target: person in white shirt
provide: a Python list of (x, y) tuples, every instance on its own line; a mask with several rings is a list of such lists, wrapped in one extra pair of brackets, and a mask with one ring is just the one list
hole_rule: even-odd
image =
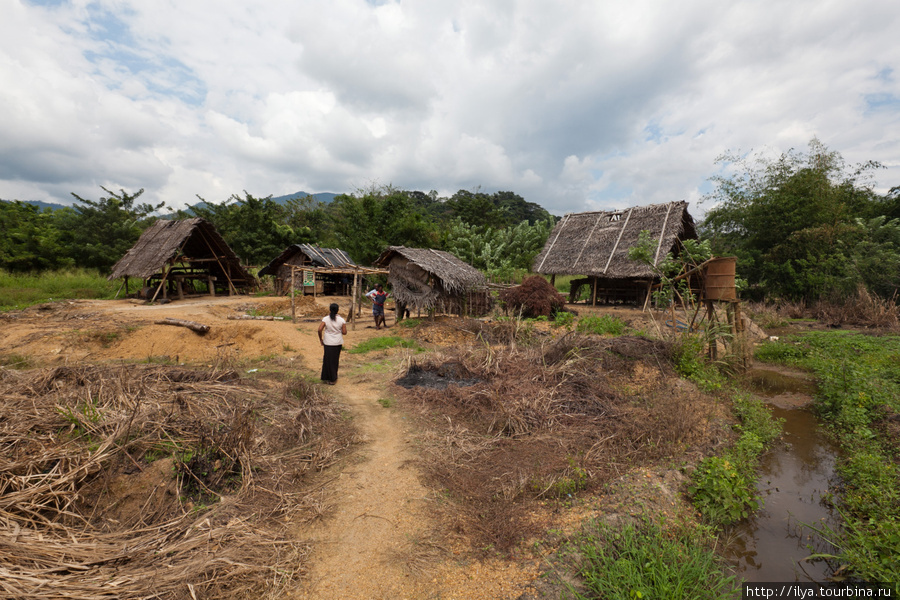
[(337, 382), (340, 353), (343, 345), (343, 335), (347, 334), (346, 321), (338, 314), (339, 306), (336, 302), (329, 306), (330, 314), (322, 319), (318, 329), (318, 335), (320, 342), (324, 349), (323, 361), (321, 375), (321, 380), (328, 385), (333, 385)]

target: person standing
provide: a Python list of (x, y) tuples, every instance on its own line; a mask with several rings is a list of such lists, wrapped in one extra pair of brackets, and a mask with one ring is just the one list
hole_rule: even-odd
[(385, 320), (384, 307), (385, 302), (389, 294), (383, 291), (382, 285), (380, 283), (375, 285), (375, 288), (366, 293), (365, 296), (373, 301), (373, 314), (376, 330), (379, 330), (383, 325), (386, 329), (387, 327)]
[(323, 318), (318, 329), (318, 336), (324, 351), (321, 375), (321, 380), (328, 385), (334, 385), (337, 380), (340, 355), (343, 344), (343, 335), (347, 334), (346, 321), (338, 313), (339, 307), (338, 303), (332, 303), (329, 308), (330, 314)]

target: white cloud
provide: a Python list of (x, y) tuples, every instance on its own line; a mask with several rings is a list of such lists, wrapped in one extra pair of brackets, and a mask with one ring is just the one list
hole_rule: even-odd
[(900, 142), (896, 135), (900, 111), (900, 47), (894, 41), (900, 18), (896, 6), (876, 0), (778, 2), (774, 0), (600, 3), (584, 0), (498, 0), (312, 1), (261, 4), (228, 0), (187, 0), (149, 3), (132, 0), (78, 0), (34, 3), (21, 0), (0, 0), (0, 197), (68, 202), (70, 192), (96, 198), (100, 185), (146, 190), (145, 198), (181, 207), (199, 195), (215, 201), (246, 190), (254, 195), (353, 190), (373, 182), (448, 194), (460, 189), (511, 190), (558, 213), (701, 197), (716, 169), (715, 158), (726, 150), (803, 148), (814, 135), (852, 163), (875, 159), (890, 167), (877, 175), (882, 191), (900, 180)]

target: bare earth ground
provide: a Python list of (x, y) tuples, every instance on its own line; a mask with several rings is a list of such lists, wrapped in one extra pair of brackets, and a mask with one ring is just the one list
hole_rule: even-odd
[[(296, 538), (312, 541), (314, 550), (308, 575), (292, 597), (299, 599), (330, 598), (363, 599), (386, 598), (503, 598), (538, 597), (533, 584), (545, 566), (536, 556), (526, 560), (476, 559), (438, 533), (434, 507), (441, 499), (420, 483), (411, 423), (400, 410), (384, 408), (377, 400), (390, 398), (389, 383), (399, 374), (374, 367), (373, 355), (342, 354), (339, 384), (326, 390), (346, 408), (364, 441), (352, 456), (323, 474), (328, 506), (322, 519), (296, 528)], [(317, 377), (322, 353), (315, 331), (329, 301), (338, 301), (345, 316), (350, 305), (346, 298), (306, 298), (298, 305), (297, 321), (227, 320), (251, 309), (261, 314), (291, 311), (285, 299), (237, 297), (191, 299), (152, 307), (132, 300), (63, 302), (0, 315), (0, 354), (33, 359), (43, 366), (125, 360), (158, 360), (211, 365), (219, 361), (277, 360), (280, 368), (294, 368)], [(664, 507), (677, 505), (679, 481), (668, 472), (643, 471), (629, 475), (630, 486), (642, 487)], [(612, 498), (590, 500), (553, 523), (574, 526), (580, 519), (599, 510), (629, 512)], [(359, 321), (350, 327), (345, 348), (384, 333), (375, 331), (365, 306)], [(197, 321), (212, 327), (204, 337), (185, 328), (154, 324), (167, 317)], [(638, 321), (641, 314), (623, 309), (578, 308), (582, 314), (607, 311)]]
[[(419, 483), (415, 469), (408, 465), (414, 458), (405, 417), (380, 405), (376, 400), (386, 397), (384, 389), (394, 373), (373, 373), (366, 369), (370, 356), (343, 353), (339, 383), (327, 391), (347, 407), (364, 440), (360, 450), (338, 468), (340, 472), (325, 474), (331, 479), (327, 515), (312, 526), (297, 527), (296, 537), (314, 542), (314, 552), (309, 576), (294, 598), (517, 598), (538, 574), (536, 567), (496, 559), (475, 564), (454, 559), (453, 550), (431, 543), (431, 533), (436, 525), (429, 514), (430, 492)], [(126, 360), (162, 360), (213, 365), (216, 361), (283, 357), (286, 365), (317, 376), (321, 363), (321, 349), (315, 331), (329, 301), (338, 301), (345, 315), (349, 307), (347, 298), (307, 298), (298, 306), (297, 321), (227, 320), (251, 308), (260, 313), (277, 309), (291, 313), (283, 298), (250, 298), (243, 296), (193, 299), (150, 307), (132, 300), (60, 302), (0, 316), (0, 355), (28, 358), (49, 365)], [(359, 321), (346, 336), (346, 348), (378, 335), (364, 307)], [(168, 317), (195, 321), (211, 326), (208, 335), (200, 336), (188, 329), (153, 323)]]

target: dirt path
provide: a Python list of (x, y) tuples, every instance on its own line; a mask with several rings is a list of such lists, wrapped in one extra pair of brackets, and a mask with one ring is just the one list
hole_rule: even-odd
[[(377, 402), (390, 396), (391, 373), (367, 369), (372, 356), (342, 354), (339, 384), (322, 388), (347, 408), (348, 415), (363, 438), (352, 456), (323, 475), (331, 480), (326, 493), (331, 508), (323, 519), (295, 531), (297, 537), (315, 542), (309, 574), (292, 596), (298, 600), (325, 599), (512, 599), (520, 597), (538, 575), (537, 566), (499, 560), (477, 561), (466, 558), (465, 548), (449, 547), (434, 516), (439, 497), (419, 482), (412, 428), (399, 408), (386, 408)], [(227, 318), (251, 310), (263, 312), (286, 308), (284, 298), (252, 298), (246, 296), (192, 299), (151, 307), (127, 300), (62, 302), (48, 307), (36, 307), (0, 318), (0, 355), (34, 358), (38, 364), (71, 364), (96, 361), (139, 360), (214, 364), (223, 361), (252, 373), (257, 360), (260, 368), (294, 369), (318, 377), (322, 353), (315, 331), (328, 303), (337, 299), (346, 315), (347, 298), (319, 298), (300, 309), (296, 325), (289, 321), (235, 321)], [(362, 318), (346, 337), (347, 348), (386, 332), (375, 331), (363, 309)], [(193, 320), (212, 326), (209, 333), (201, 337), (188, 329), (155, 323), (167, 317)]]

